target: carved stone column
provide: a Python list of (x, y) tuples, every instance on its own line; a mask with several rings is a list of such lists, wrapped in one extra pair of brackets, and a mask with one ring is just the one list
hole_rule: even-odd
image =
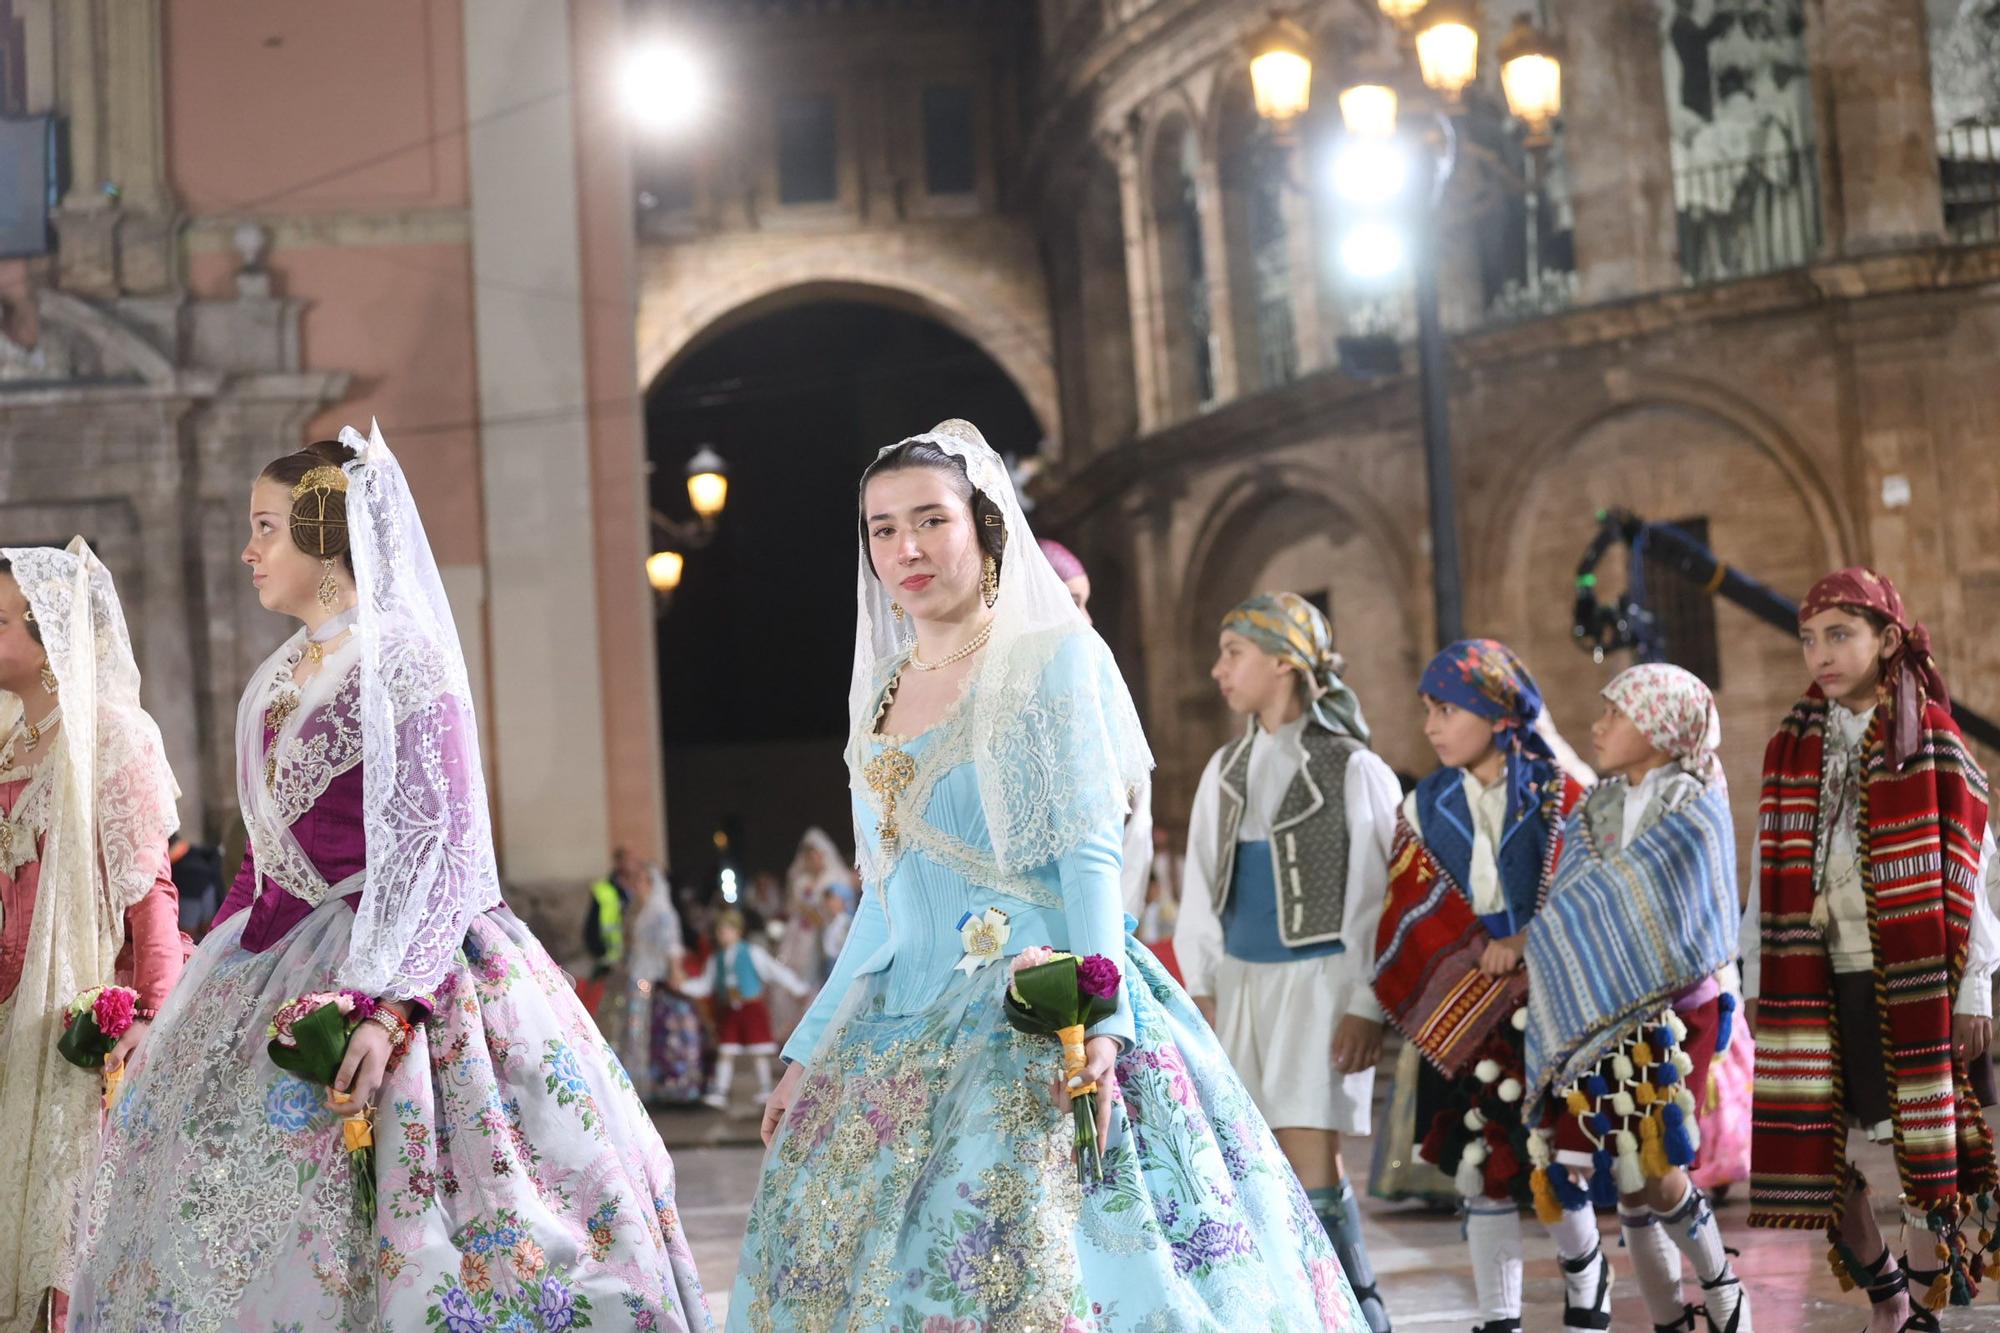
[(1656, 0), (1559, 0), (1558, 12), (1569, 53), (1563, 64), (1565, 118), (1562, 147), (1569, 175), (1580, 302), (1591, 303), (1677, 286), (1681, 279), (1676, 235), (1669, 119), (1664, 85), (1660, 12)]
[(1808, 35), (1815, 48), (1815, 73), (1829, 178), (1825, 194), (1833, 243), (1840, 253), (1855, 254), (1933, 244), (1942, 238), (1943, 218), (1929, 67), (1927, 17), (1923, 0), (1818, 0), (1809, 12)]

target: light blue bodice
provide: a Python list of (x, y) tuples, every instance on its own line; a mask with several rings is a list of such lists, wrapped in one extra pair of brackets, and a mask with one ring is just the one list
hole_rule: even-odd
[[(903, 846), (881, 883), (866, 883), (854, 922), (834, 972), (783, 1051), (787, 1060), (808, 1062), (837, 1006), (860, 980), (880, 973), (882, 1002), (894, 1013), (912, 1013), (935, 1001), (964, 955), (960, 920), (995, 907), (1008, 914), (1010, 931), (1004, 950), (1010, 956), (1035, 945), (1110, 957), (1125, 971), (1125, 922), (1120, 886), (1122, 825), (1114, 820), (1057, 861), (1007, 882), (993, 869), (992, 850), (975, 769), (957, 742), (966, 709), (964, 702), (923, 736), (895, 742), (920, 770), (910, 794), (922, 800), (921, 810), (899, 807)], [(879, 850), (879, 820), (873, 804), (857, 795), (854, 806), (858, 836)], [(1091, 1032), (1132, 1041), (1130, 1004), (1122, 1003), (1119, 1012)], [(1005, 961), (984, 967), (996, 987), (1004, 985)], [(870, 741), (869, 757), (879, 755), (889, 742), (878, 736)]]

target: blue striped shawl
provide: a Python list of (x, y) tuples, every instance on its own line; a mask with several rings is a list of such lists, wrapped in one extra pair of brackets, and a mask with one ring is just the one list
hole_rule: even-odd
[[(1525, 1055), (1530, 1102), (1590, 1071), (1634, 1023), (1736, 958), (1738, 939), (1734, 836), (1726, 789), (1711, 783), (1698, 797), (1668, 812), (1624, 848), (1601, 849), (1592, 834), (1587, 802), (1572, 813), (1548, 899), (1529, 927), (1525, 955), (1530, 980)], [(1623, 786), (1603, 791), (1608, 799)]]

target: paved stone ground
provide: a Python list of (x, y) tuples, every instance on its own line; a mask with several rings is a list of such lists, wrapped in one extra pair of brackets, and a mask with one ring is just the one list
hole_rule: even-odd
[[(762, 1150), (756, 1140), (756, 1109), (745, 1090), (727, 1115), (705, 1109), (661, 1110), (655, 1118), (677, 1164), (680, 1206), (719, 1327), (725, 1318), (745, 1218), (756, 1183)], [(1458, 1221), (1413, 1205), (1389, 1205), (1370, 1200), (1364, 1205), (1372, 1254), (1398, 1330), (1465, 1330), (1474, 1322), (1473, 1290)], [(1866, 1322), (1866, 1306), (1857, 1293), (1843, 1296), (1824, 1264), (1824, 1245), (1817, 1238), (1748, 1229), (1743, 1223), (1748, 1201), (1740, 1192), (1721, 1206), (1726, 1243), (1742, 1251), (1737, 1267), (1752, 1292), (1757, 1329), (1765, 1333), (1860, 1333)], [(1561, 1280), (1552, 1249), (1531, 1218), (1526, 1220), (1527, 1252), (1525, 1326), (1534, 1333), (1560, 1328)], [(1606, 1217), (1602, 1224), (1620, 1279), (1614, 1294), (1614, 1329), (1642, 1331), (1651, 1327), (1622, 1252), (1618, 1252), (1615, 1220)], [(1946, 1312), (1942, 1323), (1948, 1331), (2000, 1330), (2000, 1301), (1991, 1282), (1976, 1307)], [(1860, 1159), (1872, 1180), (1894, 1178), (1886, 1153), (1870, 1149)], [(1348, 1156), (1351, 1163), (1368, 1162), (1368, 1141), (1355, 1140)]]

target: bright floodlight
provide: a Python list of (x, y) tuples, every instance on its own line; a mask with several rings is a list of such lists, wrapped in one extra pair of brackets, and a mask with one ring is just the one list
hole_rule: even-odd
[(1405, 243), (1398, 229), (1384, 222), (1370, 221), (1357, 224), (1348, 231), (1341, 244), (1342, 265), (1355, 277), (1367, 280), (1384, 278), (1402, 268), (1405, 256)]
[(1338, 100), (1344, 127), (1349, 134), (1358, 138), (1384, 139), (1394, 135), (1397, 119), (1398, 95), (1393, 87), (1380, 84), (1357, 84), (1342, 91)]
[(627, 114), (641, 127), (654, 133), (682, 130), (700, 115), (707, 102), (707, 82), (690, 49), (665, 42), (650, 42), (635, 48), (625, 56), (620, 76), (622, 98)]
[(1394, 140), (1359, 139), (1349, 136), (1336, 152), (1333, 161), (1333, 181), (1337, 195), (1350, 202), (1371, 206), (1384, 204), (1400, 196), (1407, 185), (1410, 166), (1408, 154), (1403, 145)]

